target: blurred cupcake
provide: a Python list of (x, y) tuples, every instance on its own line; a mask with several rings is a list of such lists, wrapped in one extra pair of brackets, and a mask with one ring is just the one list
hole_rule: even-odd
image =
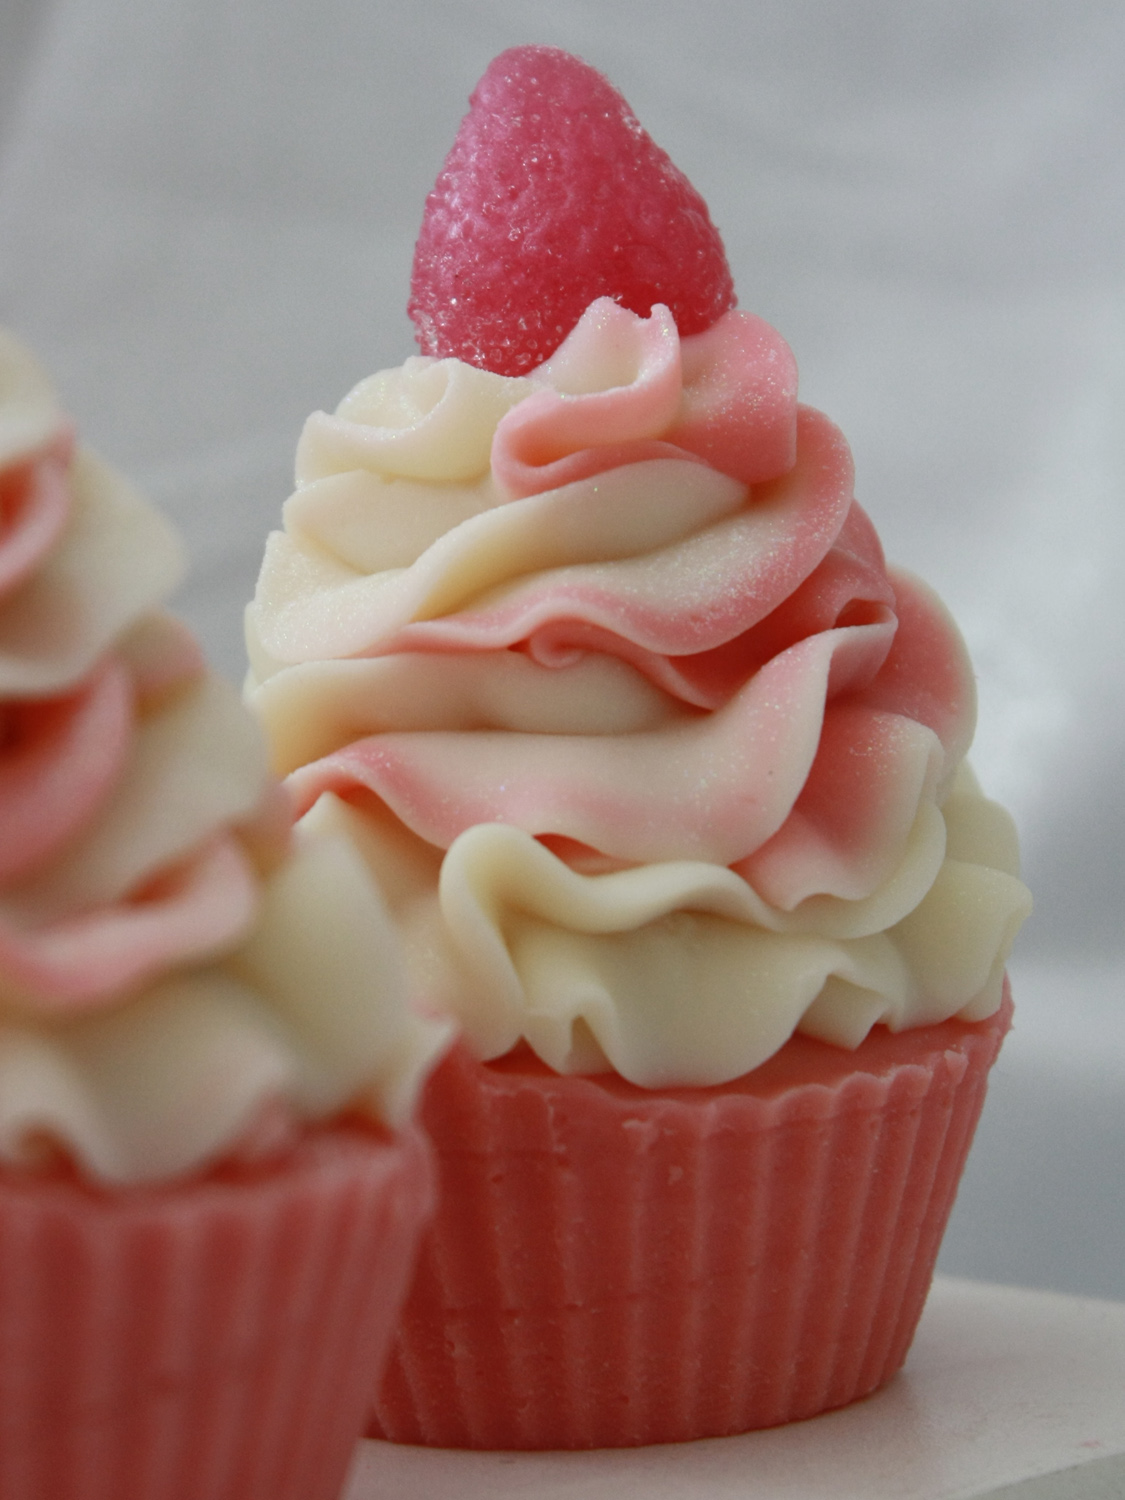
[(0, 333), (0, 1342), (0, 1493), (8, 1500), (283, 1500), (337, 1500), (432, 1196), (428, 1151), (410, 1120), (415, 1093), (447, 1030), (410, 1012), (387, 913), (347, 841), (306, 828), (291, 842), (289, 806), (268, 774), (258, 732), (233, 691), (206, 670), (192, 636), (158, 607), (181, 574), (181, 547), (169, 527), (112, 471), (75, 447), (43, 376), (14, 339)]
[[(403, 1442), (501, 1448), (621, 1446), (729, 1434), (811, 1415), (870, 1393), (901, 1365), (917, 1322), (993, 1060), (1009, 1021), (1003, 966), (1028, 905), (1010, 820), (982, 795), (964, 760), (975, 722), (972, 674), (958, 631), (927, 587), (886, 565), (874, 527), (854, 500), (848, 445), (825, 416), (797, 405), (795, 361), (774, 329), (732, 306), (729, 272), (705, 209), (602, 78), (552, 48), (508, 52), (490, 67), (426, 210), (411, 301), (429, 355), (371, 377), (305, 426), (283, 532), (271, 535), (249, 620), (250, 698), (299, 807), (350, 832), (388, 899), (417, 992), (459, 1021), (464, 1039), (431, 1077), (421, 1111), (439, 1160), (439, 1204), (400, 1323), (371, 1432)], [(552, 203), (581, 241), (577, 322), (526, 290), (527, 277), (567, 275)], [(690, 218), (699, 242), (664, 266), (664, 203), (672, 241)], [(642, 198), (653, 180), (652, 214), (621, 228), (622, 199)], [(599, 174), (613, 183), (577, 213), (581, 185)], [(715, 296), (678, 296), (704, 268)], [(525, 286), (526, 320), (510, 306), (513, 285)], [(437, 318), (434, 288), (456, 287)]]

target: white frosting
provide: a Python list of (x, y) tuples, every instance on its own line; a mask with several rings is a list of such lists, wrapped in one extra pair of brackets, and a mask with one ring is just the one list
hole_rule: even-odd
[(971, 675), (960, 638), (940, 604), (916, 579), (886, 570), (871, 526), (852, 500), (848, 449), (822, 416), (796, 408), (784, 344), (757, 320), (731, 313), (706, 334), (681, 341), (661, 308), (648, 320), (597, 302), (557, 355), (526, 381), (416, 358), (363, 384), (333, 416), (311, 418), (299, 448), (298, 489), (285, 508), (285, 532), (271, 536), (247, 626), (252, 668), (247, 690), (300, 807), (330, 791), (395, 914), (417, 990), (456, 1016), (481, 1057), (503, 1054), (522, 1036), (557, 1071), (612, 1069), (645, 1086), (718, 1083), (758, 1066), (797, 1029), (852, 1047), (880, 1020), (896, 1029), (988, 1014), (999, 1004), (1004, 962), (1028, 906), (1007, 815), (983, 797), (963, 761), (974, 723)]
[(45, 380), (15, 340), (0, 334), (0, 975), (0, 1162), (31, 1166), (64, 1151), (93, 1177), (121, 1185), (199, 1171), (222, 1157), (277, 1149), (296, 1129), (357, 1109), (394, 1126), (405, 1121), (420, 1083), (451, 1029), (410, 1009), (396, 935), (369, 873), (330, 817), (306, 819), (293, 848), (287, 848), (289, 810), (268, 772), (260, 732), (232, 689), (206, 670), (188, 632), (157, 609), (183, 568), (180, 544), (170, 527), (112, 470), (74, 447)]

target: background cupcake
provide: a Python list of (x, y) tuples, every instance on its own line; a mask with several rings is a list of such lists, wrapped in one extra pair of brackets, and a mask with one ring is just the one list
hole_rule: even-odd
[(206, 670), (192, 636), (159, 607), (182, 570), (178, 539), (117, 474), (75, 446), (42, 375), (16, 341), (2, 335), (0, 368), (0, 1330), (6, 1354), (0, 1374), (0, 1492), (17, 1500), (105, 1497), (336, 1497), (430, 1198), (427, 1153), (408, 1121), (416, 1088), (445, 1033), (409, 1012), (383, 910), (346, 843), (304, 832), (290, 845), (288, 806), (267, 773), (257, 731), (230, 688)]
[[(850, 452), (827, 418), (797, 404), (793, 356), (774, 330), (733, 303), (722, 247), (702, 205), (600, 77), (563, 53), (527, 47), (492, 64), (428, 204), (411, 290), (425, 356), (361, 382), (336, 411), (306, 424), (283, 532), (271, 537), (248, 624), (251, 696), (301, 810), (329, 795), (388, 896), (417, 988), (460, 1021), (468, 1048), (435, 1075), (424, 1109), (443, 1166), (439, 1210), (402, 1323), (375, 1430), (405, 1441), (474, 1446), (604, 1446), (716, 1435), (803, 1416), (867, 1393), (905, 1357), (1006, 1015), (1003, 966), (1027, 906), (1010, 823), (964, 767), (975, 714), (969, 660), (948, 615), (923, 584), (886, 568), (875, 530), (853, 498)], [(551, 291), (575, 221), (575, 325)]]

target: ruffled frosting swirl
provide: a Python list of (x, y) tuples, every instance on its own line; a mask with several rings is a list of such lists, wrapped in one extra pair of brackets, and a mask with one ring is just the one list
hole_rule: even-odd
[[(119, 1183), (172, 1176), (204, 1166), (225, 1153), (273, 1148), (303, 1120), (319, 1120), (355, 1104), (394, 1124), (401, 1120), (443, 1029), (410, 1014), (389, 921), (360, 861), (338, 838), (307, 827), (289, 849), (290, 809), (267, 768), (260, 732), (232, 689), (206, 669), (193, 636), (159, 607), (183, 571), (182, 548), (173, 530), (111, 469), (76, 446), (43, 375), (15, 340), (0, 332), (0, 1162), (31, 1166), (61, 1150), (96, 1178)], [(356, 921), (330, 939), (325, 917), (348, 907)]]
[(557, 1071), (613, 1069), (642, 1086), (712, 1084), (749, 1072), (798, 1029), (853, 1047), (877, 1021), (898, 1028), (994, 1011), (1012, 938), (1028, 908), (1010, 822), (979, 790), (964, 762), (975, 716), (971, 670), (957, 630), (930, 590), (887, 565), (872, 525), (853, 497), (851, 456), (841, 435), (821, 413), (799, 406), (791, 351), (765, 322), (740, 311), (683, 340), (663, 307), (644, 319), (601, 299), (552, 358), (526, 379), (503, 378), (450, 360), (414, 359), (359, 384), (334, 414), (310, 417), (297, 452), (297, 488), (269, 545), (248, 620), (249, 695), (301, 810), (329, 794), (363, 849), (396, 916), (417, 985), (456, 1016), (482, 1057), (499, 1056), (523, 1037)]

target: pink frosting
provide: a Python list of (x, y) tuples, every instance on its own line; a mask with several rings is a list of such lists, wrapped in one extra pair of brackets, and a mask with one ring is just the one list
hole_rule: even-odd
[(5, 704), (4, 754), (0, 760), (0, 883), (34, 873), (88, 825), (115, 784), (125, 764), (132, 738), (133, 697), (130, 676), (119, 662), (108, 659), (70, 696)]
[(61, 423), (50, 441), (0, 470), (0, 592), (12, 589), (27, 577), (58, 539), (69, 511), (67, 472), (74, 450), (73, 434)]
[(224, 1160), (264, 1160), (286, 1150), (305, 1130), (354, 1112), (397, 1128), (406, 1122), (423, 1077), (449, 1039), (450, 1025), (413, 1013), (391, 920), (331, 798), (296, 831), (287, 795), (269, 771), (264, 737), (234, 688), (207, 669), (195, 637), (162, 609), (183, 571), (183, 548), (174, 530), (119, 474), (74, 443), (46, 378), (14, 338), (0, 328), (0, 1170), (53, 1168), (61, 1153), (87, 1179), (109, 1186), (176, 1180)]
[(248, 929), (256, 910), (256, 880), (238, 840), (227, 833), (125, 900), (46, 924), (32, 934), (11, 932), (0, 925), (0, 969), (9, 981), (31, 997), (30, 1008), (39, 1014), (77, 1013), (113, 999), (177, 965), (210, 958)]
[[(796, 366), (788, 346), (772, 327), (750, 313), (732, 312), (706, 332), (680, 341), (668, 309), (657, 306), (648, 320), (633, 317), (604, 298), (580, 324), (561, 351), (539, 371), (541, 377), (560, 381), (560, 388), (545, 387), (512, 409), (499, 423), (492, 449), (492, 473), (512, 497), (536, 494), (632, 462), (661, 457), (693, 457), (750, 485), (776, 477), (791, 468), (796, 455)], [(616, 336), (617, 353), (628, 373), (619, 386), (587, 393), (566, 391), (569, 369), (582, 368), (588, 347), (608, 326)]]
[[(170, 700), (202, 684), (205, 672), (198, 648), (184, 627), (150, 611), (179, 567), (178, 549), (163, 524), (146, 514), (137, 521), (144, 535), (109, 558), (104, 554), (88, 563), (91, 574), (105, 566), (105, 578), (83, 579), (88, 605), (80, 626), (71, 627), (70, 596), (61, 581), (54, 611), (28, 609), (29, 591), (68, 570), (60, 558), (81, 504), (70, 427), (58, 419), (50, 439), (29, 451), (0, 456), (0, 836), (0, 992), (5, 1000), (33, 1013), (71, 1013), (114, 1001), (125, 990), (185, 962), (210, 956), (247, 928), (255, 912), (257, 879), (247, 841), (221, 825), (198, 830), (190, 847), (151, 855), (110, 894), (85, 894), (77, 871), (114, 815), (116, 799), (132, 773), (146, 729)], [(122, 631), (119, 627), (115, 570), (139, 574), (137, 615)], [(92, 636), (77, 645), (86, 656), (74, 680), (64, 680), (70, 646), (57, 643), (68, 633)], [(25, 682), (38, 675), (46, 686), (36, 695), (4, 685)], [(260, 770), (250, 770), (253, 802), (260, 802), (263, 786)], [(104, 639), (99, 639), (99, 587), (105, 595)], [(251, 842), (254, 807), (242, 809)]]
[[(427, 842), (445, 849), (474, 823), (512, 823), (559, 849), (595, 850), (613, 863), (700, 859), (734, 868), (775, 906), (788, 911), (810, 894), (863, 895), (894, 870), (924, 790), (947, 778), (969, 744), (975, 711), (971, 672), (959, 635), (931, 593), (910, 577), (888, 571), (874, 529), (852, 496), (852, 463), (844, 438), (822, 414), (797, 406), (792, 358), (780, 337), (755, 317), (731, 312), (706, 333), (679, 340), (664, 308), (645, 321), (605, 301), (594, 305), (566, 344), (535, 376), (542, 386), (500, 419), (492, 446), (492, 474), (501, 492), (516, 503), (628, 466), (643, 485), (646, 464), (671, 459), (706, 464), (751, 487), (745, 505), (672, 545), (523, 572), (431, 619), (390, 611), (361, 654), (525, 652), (539, 664), (563, 666), (589, 650), (619, 657), (669, 696), (678, 711), (669, 726), (622, 736), (504, 732), (388, 732), (361, 739), (294, 773), (290, 783), (303, 810), (325, 792), (372, 793)], [(593, 349), (613, 376), (586, 389)], [(438, 567), (437, 548), (415, 568)]]

